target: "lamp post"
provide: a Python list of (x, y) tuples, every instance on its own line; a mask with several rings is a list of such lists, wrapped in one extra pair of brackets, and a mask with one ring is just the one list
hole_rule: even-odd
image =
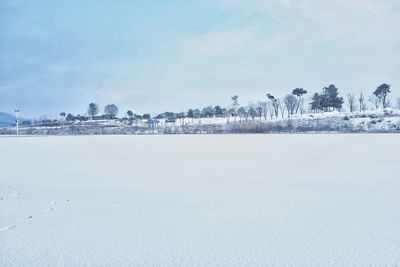
[(18, 137), (19, 134), (19, 111), (21, 110), (16, 109), (15, 111), (14, 109), (16, 116), (16, 133)]

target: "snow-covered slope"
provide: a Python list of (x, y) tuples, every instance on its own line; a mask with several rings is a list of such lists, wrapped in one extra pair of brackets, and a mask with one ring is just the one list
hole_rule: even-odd
[(0, 138), (0, 266), (275, 266), (400, 266), (400, 137), (396, 135), (217, 135), (101, 136)]
[(0, 127), (3, 127), (13, 125), (15, 124), (15, 116), (11, 114), (3, 112), (0, 112)]
[[(117, 134), (207, 134), (234, 133), (400, 133), (400, 111), (389, 109), (349, 113), (330, 112), (314, 114), (293, 115), (289, 118), (285, 117), (273, 118), (225, 118), (206, 118), (177, 120), (175, 123), (168, 123), (160, 119), (156, 125), (149, 125), (147, 120), (136, 121), (118, 120), (102, 120), (52, 123), (52, 125), (46, 125), (20, 126), (20, 134), (25, 135), (84, 135)], [(16, 135), (16, 126), (0, 129), (0, 135)]]
[[(0, 112), (0, 127), (5, 127), (13, 125), (15, 125), (16, 121), (16, 118), (14, 114), (12, 114), (4, 112)], [(27, 119), (23, 118), (20, 117), (19, 119), (20, 123), (26, 120)]]

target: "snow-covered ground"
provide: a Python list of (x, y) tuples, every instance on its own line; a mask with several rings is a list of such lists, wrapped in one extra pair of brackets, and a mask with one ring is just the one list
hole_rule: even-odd
[(296, 266), (400, 266), (400, 135), (312, 135), (202, 135), (27, 137), (0, 137), (0, 266)]
[[(400, 110), (394, 110), (390, 108), (375, 110), (368, 110), (361, 112), (344, 113), (338, 112), (329, 112), (313, 114), (294, 115), (290, 117), (266, 118), (243, 118), (238, 117), (234, 118), (202, 118), (196, 119), (186, 118), (181, 120), (179, 119), (174, 123), (167, 122), (163, 119), (158, 120), (156, 124), (149, 124), (147, 120), (136, 121), (118, 120), (105, 120), (83, 121), (54, 123), (49, 125), (41, 125), (19, 126), (19, 133), (23, 135), (96, 135), (122, 134), (131, 135), (156, 134), (206, 134), (241, 133), (400, 133)], [(0, 129), (0, 136), (11, 135), (15, 135), (17, 130), (15, 126)]]

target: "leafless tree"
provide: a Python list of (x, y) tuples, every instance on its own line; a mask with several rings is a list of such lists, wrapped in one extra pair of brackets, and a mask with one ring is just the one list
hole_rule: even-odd
[[(304, 107), (304, 103), (308, 100), (304, 98), (301, 98), (300, 101), (299, 105), (300, 115), (304, 115), (303, 114), (308, 112), (308, 107), (306, 108)], [(311, 105), (306, 105), (309, 106)]]
[(367, 107), (365, 101), (365, 99), (363, 93), (360, 93), (359, 100), (358, 98), (360, 112), (365, 111)]
[(380, 107), (381, 103), (381, 98), (380, 98), (373, 94), (373, 95), (370, 96), (368, 100), (371, 104), (372, 103), (376, 110), (377, 109)]
[(275, 113), (275, 109), (272, 103), (273, 102), (267, 102), (268, 113), (269, 113), (271, 121), (273, 118)]
[(288, 117), (289, 117), (294, 114), (295, 111), (298, 110), (299, 106), (300, 106), (298, 102), (298, 101), (302, 101), (299, 99), (299, 100), (292, 94), (287, 94), (283, 100), (284, 104), (286, 107), (288, 113)]
[(259, 108), (260, 106), (262, 110), (262, 114), (265, 120), (267, 120), (268, 108), (268, 102), (266, 101), (259, 101), (258, 104)]
[(285, 101), (281, 99), (277, 99), (278, 106), (281, 113), (281, 117), (283, 118), (286, 110), (286, 106), (284, 102)]
[(242, 106), (243, 107), (240, 107), (237, 111), (237, 112), (239, 116), (239, 120), (242, 121), (243, 118), (246, 118), (247, 120), (247, 113), (248, 115), (246, 108)]
[(400, 98), (397, 98), (396, 102), (398, 110), (399, 108), (400, 110)]
[(356, 106), (355, 95), (352, 93), (348, 93), (347, 95), (347, 99), (350, 111), (350, 113), (354, 112), (356, 110)]
[(389, 108), (392, 107), (392, 100), (388, 98), (386, 98), (385, 101), (385, 108)]
[(263, 114), (263, 106), (261, 101), (258, 101), (256, 105), (256, 111), (258, 118), (259, 116), (260, 121), (262, 120)]
[(257, 112), (256, 107), (254, 104), (255, 103), (249, 103), (248, 106), (248, 113), (252, 120), (254, 121), (257, 116)]

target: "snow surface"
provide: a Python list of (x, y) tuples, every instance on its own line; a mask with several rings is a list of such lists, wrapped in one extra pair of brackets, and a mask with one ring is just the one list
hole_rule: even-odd
[[(230, 118), (208, 118), (190, 119), (192, 118), (179, 119), (174, 123), (167, 123), (164, 119), (160, 119), (156, 125), (149, 125), (147, 120), (136, 121), (120, 120), (103, 120), (67, 122), (59, 124), (55, 122), (48, 125), (25, 125), (19, 127), (19, 133), (23, 135), (102, 135), (114, 134), (117, 135), (170, 134), (212, 134), (235, 133), (400, 133), (400, 110), (394, 110), (389, 108), (374, 110), (368, 110), (360, 112), (345, 113), (341, 112), (328, 112), (312, 114), (294, 115), (289, 118), (285, 117), (271, 118)], [(16, 126), (0, 128), (0, 136), (11, 135), (16, 135)]]
[(100, 136), (0, 138), (0, 266), (400, 266), (400, 135), (305, 135), (240, 135)]

